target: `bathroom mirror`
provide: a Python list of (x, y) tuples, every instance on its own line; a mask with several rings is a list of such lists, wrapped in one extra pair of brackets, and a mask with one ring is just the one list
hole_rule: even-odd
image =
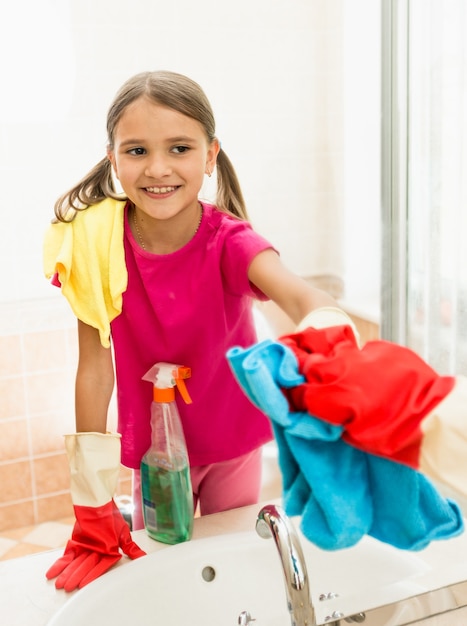
[[(105, 121), (108, 105), (124, 80), (143, 69), (166, 68), (187, 74), (202, 84), (216, 112), (218, 134), (239, 175), (254, 226), (275, 244), (291, 269), (331, 291), (378, 322), (380, 255), (379, 213), (380, 19), (379, 3), (372, 0), (293, 1), (239, 0), (234, 6), (209, 0), (172, 2), (71, 0), (64, 2), (29, 0), (0, 8), (0, 55), (6, 96), (0, 102), (1, 121), (0, 160), (4, 206), (0, 251), (3, 273), (0, 301), (0, 386), (0, 531), (61, 519), (71, 514), (63, 434), (74, 430), (74, 379), (76, 367), (76, 322), (63, 296), (46, 282), (42, 272), (42, 238), (58, 195), (70, 187), (102, 157), (106, 149)], [(129, 486), (129, 475), (123, 475), (122, 488)]]

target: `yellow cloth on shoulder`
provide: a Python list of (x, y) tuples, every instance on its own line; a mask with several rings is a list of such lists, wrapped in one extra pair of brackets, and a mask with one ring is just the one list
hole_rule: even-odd
[(45, 235), (43, 251), (43, 265), (45, 276), (49, 279), (58, 274), (62, 292), (78, 319), (98, 330), (103, 347), (110, 347), (110, 322), (122, 312), (122, 295), (127, 287), (128, 278), (125, 260), (123, 240), (124, 232), (124, 209), (126, 202), (108, 198), (79, 212), (72, 222), (60, 222), (51, 224)]

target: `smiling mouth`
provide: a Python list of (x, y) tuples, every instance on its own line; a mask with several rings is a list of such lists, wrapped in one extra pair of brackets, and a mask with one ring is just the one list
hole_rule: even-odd
[(147, 187), (146, 190), (147, 192), (155, 194), (164, 194), (169, 193), (174, 191), (179, 187), (175, 186), (168, 186), (164, 187)]

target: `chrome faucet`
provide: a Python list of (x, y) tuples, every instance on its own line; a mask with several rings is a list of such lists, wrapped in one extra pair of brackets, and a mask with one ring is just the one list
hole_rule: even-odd
[(315, 614), (311, 599), (306, 565), (298, 535), (284, 511), (281, 507), (273, 505), (266, 505), (259, 512), (256, 523), (256, 531), (260, 537), (265, 538), (273, 537), (278, 550), (284, 574), (288, 609), (291, 617), (292, 626), (316, 626)]

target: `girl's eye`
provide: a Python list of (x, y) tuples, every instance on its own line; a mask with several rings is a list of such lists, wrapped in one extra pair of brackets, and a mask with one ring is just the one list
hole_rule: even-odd
[(186, 152), (190, 149), (188, 146), (176, 146), (171, 150), (175, 153), (178, 154), (182, 154)]
[(145, 153), (145, 149), (141, 147), (136, 147), (129, 150), (128, 149), (128, 154), (134, 155), (137, 156), (144, 155)]

